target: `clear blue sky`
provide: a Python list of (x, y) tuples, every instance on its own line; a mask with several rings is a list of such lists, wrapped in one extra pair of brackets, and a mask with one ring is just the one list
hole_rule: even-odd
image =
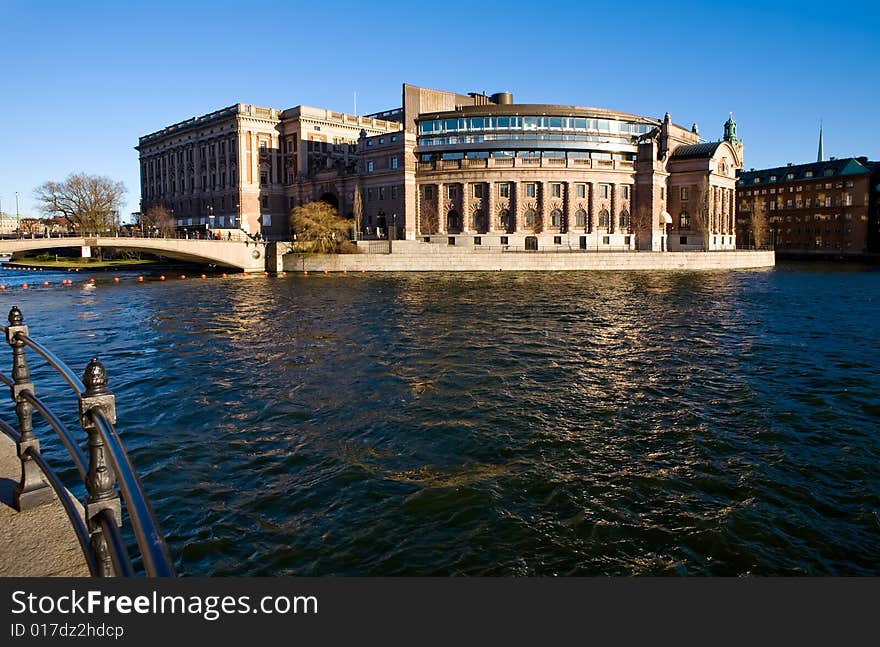
[(861, 0), (843, 2), (733, 1), (722, 3), (542, 1), (346, 2), (257, 2), (121, 2), (0, 0), (0, 198), (4, 212), (15, 212), (15, 191), (20, 192), (20, 213), (36, 215), (32, 195), (37, 185), (81, 170), (122, 180), (128, 188), (126, 214), (138, 210), (139, 184), (136, 146), (138, 136), (239, 101), (280, 108), (304, 104), (352, 112), (354, 90), (361, 114), (399, 106), (401, 82), (457, 91), (512, 91), (516, 102), (600, 106), (659, 118), (668, 110), (674, 121), (688, 126), (696, 120), (703, 138), (717, 139), (731, 110), (745, 145), (745, 165), (756, 168), (815, 160), (819, 119), (824, 121), (826, 156), (864, 155), (880, 160), (880, 3)]

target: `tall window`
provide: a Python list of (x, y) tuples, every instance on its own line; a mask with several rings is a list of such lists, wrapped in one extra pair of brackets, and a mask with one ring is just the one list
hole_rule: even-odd
[(619, 224), (621, 229), (626, 229), (630, 227), (630, 214), (627, 209), (623, 209), (619, 215)]
[(575, 221), (577, 227), (586, 227), (586, 212), (582, 209), (578, 209), (575, 214)]
[(499, 215), (500, 225), (503, 230), (507, 232), (510, 228), (511, 222), (510, 214), (507, 209), (503, 209)]
[(447, 185), (447, 195), (448, 199), (455, 199), (457, 196), (457, 186), (455, 185)]
[(473, 185), (473, 198), (483, 198), (483, 187), (482, 183), (478, 183)]
[(608, 210), (602, 209), (598, 215), (598, 226), (601, 228), (608, 228), (610, 224), (610, 215)]
[(535, 198), (537, 191), (537, 185), (534, 183), (526, 183), (525, 188), (525, 193), (526, 197)]
[(398, 167), (398, 157), (394, 156), (396, 157), (391, 157), (390, 164), (390, 168), (393, 169), (397, 169)]
[(604, 185), (600, 185), (600, 197), (604, 199), (608, 199), (610, 196), (610, 186), (606, 184), (602, 184)]
[(424, 196), (426, 200), (432, 200), (433, 198), (433, 187), (431, 186), (425, 186), (424, 189)]
[(558, 209), (554, 209), (551, 213), (551, 227), (561, 227), (562, 223), (562, 212)]
[(526, 227), (534, 227), (535, 221), (536, 213), (534, 209), (528, 209), (524, 215), (524, 223)]
[(499, 183), (498, 187), (499, 193), (499, 197), (510, 198), (510, 183)]
[(551, 183), (551, 196), (555, 198), (562, 198), (562, 183)]
[(577, 184), (576, 187), (577, 197), (580, 198), (586, 198), (586, 185), (584, 184)]
[(687, 201), (689, 198), (689, 191), (688, 187), (681, 187), (680, 190), (680, 197), (681, 201)]
[(686, 211), (682, 211), (679, 216), (679, 229), (686, 230), (684, 229), (689, 229), (689, 215)]
[(367, 164), (367, 172), (369, 173), (373, 173), (374, 171), (374, 162), (372, 161), (368, 161)]

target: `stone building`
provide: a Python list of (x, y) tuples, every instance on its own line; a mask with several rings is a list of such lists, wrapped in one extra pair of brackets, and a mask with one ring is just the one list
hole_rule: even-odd
[(871, 233), (880, 214), (871, 203), (876, 202), (877, 168), (865, 156), (824, 161), (742, 172), (737, 181), (737, 235), (741, 246), (770, 245), (781, 251), (803, 252), (860, 253), (867, 252), (873, 239)]
[(540, 104), (515, 104), (510, 93), (464, 95), (403, 84), (401, 108), (363, 117), (304, 107), (281, 111), (241, 104), (178, 124), (141, 138), (142, 210), (156, 201), (172, 207), (178, 223), (236, 226), (271, 237), (289, 236), (288, 212), (297, 205), (320, 199), (335, 205), (344, 217), (356, 216), (358, 237), (395, 237), (447, 245), (545, 249), (733, 249), (736, 245), (734, 215), (736, 171), (742, 167), (742, 148), (731, 116), (720, 141), (704, 142), (695, 125), (689, 129), (674, 124), (668, 114), (658, 119), (598, 108)]
[(138, 147), (141, 170), (141, 213), (156, 203), (166, 207), (180, 227), (205, 227), (216, 230), (241, 229), (251, 234), (260, 233), (267, 237), (286, 237), (289, 233), (289, 212), (293, 205), (323, 198), (334, 203), (344, 214), (349, 206), (346, 197), (353, 193), (357, 168), (353, 156), (361, 132), (376, 134), (399, 129), (399, 123), (372, 117), (363, 117), (303, 106), (283, 111), (244, 104), (235, 105), (178, 123), (140, 138)]

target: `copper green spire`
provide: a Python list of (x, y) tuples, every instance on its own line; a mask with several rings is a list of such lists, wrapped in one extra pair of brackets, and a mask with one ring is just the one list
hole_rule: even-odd
[(824, 160), (823, 132), (821, 120), (820, 121), (820, 128), (818, 149), (817, 162), (823, 162)]
[(733, 120), (732, 111), (729, 115), (729, 119), (725, 122), (724, 127), (724, 140), (732, 144), (735, 144), (739, 142), (736, 133), (736, 122)]

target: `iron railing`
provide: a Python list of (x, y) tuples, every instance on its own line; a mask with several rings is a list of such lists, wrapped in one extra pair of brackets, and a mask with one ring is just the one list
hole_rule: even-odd
[[(0, 374), (0, 381), (9, 387), (18, 420), (18, 430), (0, 419), (0, 429), (16, 442), (21, 465), (21, 477), (14, 490), (14, 506), (21, 512), (51, 502), (57, 496), (71, 523), (91, 574), (98, 577), (131, 576), (135, 573), (121, 530), (123, 501), (130, 520), (146, 574), (150, 577), (174, 576), (174, 567), (165, 541), (137, 474), (128, 457), (114, 426), (116, 422), (115, 396), (107, 387), (107, 375), (104, 366), (94, 357), (86, 366), (82, 380), (47, 348), (30, 338), (21, 311), (15, 306), (9, 312), (6, 340), (12, 349), (12, 378)], [(77, 397), (80, 424), (85, 432), (87, 453), (83, 452), (80, 442), (54, 413), (35, 394), (25, 352), (26, 347), (33, 350), (64, 378)], [(70, 455), (87, 492), (84, 507), (78, 504), (40, 452), (40, 442), (33, 432), (33, 414), (35, 410), (55, 432)]]

